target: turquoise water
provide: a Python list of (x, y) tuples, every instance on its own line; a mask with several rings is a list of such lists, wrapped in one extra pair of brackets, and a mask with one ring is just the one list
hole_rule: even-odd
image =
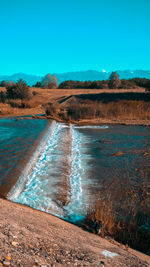
[(17, 181), (19, 176), (23, 170), (31, 155), (36, 147), (34, 145), (36, 146), (39, 139), (42, 134), (46, 129), (49, 123), (45, 120), (31, 120), (24, 119), (17, 121), (16, 118), (5, 118), (0, 120), (0, 194), (5, 195)]

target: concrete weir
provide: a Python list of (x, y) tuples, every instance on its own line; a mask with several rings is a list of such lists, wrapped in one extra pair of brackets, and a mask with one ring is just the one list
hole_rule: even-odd
[(82, 134), (77, 131), (73, 125), (67, 125), (53, 121), (39, 145), (29, 161), (16, 184), (8, 194), (8, 199), (18, 203), (24, 204), (32, 207), (55, 215), (70, 221), (75, 222), (81, 220), (84, 215), (82, 204), (82, 178), (84, 175), (84, 168), (82, 165), (81, 154)]

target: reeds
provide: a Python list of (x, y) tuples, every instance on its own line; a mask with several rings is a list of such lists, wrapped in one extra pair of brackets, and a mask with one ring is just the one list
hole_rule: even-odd
[(149, 248), (150, 240), (150, 183), (147, 176), (145, 182), (135, 185), (134, 185), (127, 179), (122, 182), (119, 178), (113, 179), (110, 185), (101, 184), (101, 189), (98, 190), (96, 203), (95, 206), (89, 208), (87, 215), (84, 221), (84, 225), (91, 231), (96, 233), (95, 222), (101, 226), (99, 233), (102, 237), (106, 236), (110, 236), (116, 240), (131, 247), (150, 254), (150, 246)]
[(65, 107), (61, 108), (58, 107), (58, 104), (54, 104), (50, 105), (46, 108), (46, 114), (48, 115), (52, 115), (61, 119), (68, 121), (72, 120), (73, 121), (77, 121), (86, 119), (87, 120), (97, 119), (130, 120), (149, 120), (150, 118), (150, 104), (149, 102), (139, 101), (122, 100), (117, 102), (113, 102), (105, 103), (98, 101), (84, 100), (82, 101), (76, 100), (73, 102), (68, 103)]

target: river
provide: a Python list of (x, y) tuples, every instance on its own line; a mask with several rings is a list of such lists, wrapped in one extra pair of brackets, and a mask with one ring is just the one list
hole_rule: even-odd
[[(106, 195), (108, 189), (112, 187), (111, 196), (115, 196), (111, 201), (117, 202), (123, 205), (126, 195), (122, 197), (122, 193), (127, 186), (135, 195), (137, 188), (147, 188), (146, 191), (148, 190), (150, 174), (150, 127), (146, 126), (105, 125), (101, 126), (78, 126), (71, 124), (67, 124), (59, 123), (54, 121), (50, 123), (46, 120), (40, 120), (26, 119), (16, 120), (16, 118), (5, 118), (0, 120), (0, 195), (6, 197), (12, 201), (16, 202), (50, 213), (74, 223), (77, 223), (83, 220), (89, 208), (96, 203), (99, 194)], [(148, 212), (149, 206), (148, 201), (141, 197), (141, 202), (144, 201), (146, 212)], [(138, 189), (138, 195), (142, 194), (144, 189)], [(119, 211), (119, 207), (115, 208)]]

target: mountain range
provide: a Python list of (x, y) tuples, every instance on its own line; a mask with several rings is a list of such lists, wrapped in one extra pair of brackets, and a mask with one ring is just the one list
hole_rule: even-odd
[[(88, 80), (86, 81), (92, 80), (90, 81), (99, 80), (105, 80), (109, 79), (111, 72), (101, 71), (91, 70), (87, 70), (89, 71), (78, 71), (74, 72), (58, 73), (54, 73), (57, 78), (59, 83), (60, 83), (67, 80), (74, 80), (83, 81)], [(11, 81), (15, 82), (22, 78), (23, 80), (27, 82), (27, 84), (31, 86), (35, 84), (43, 78), (42, 76), (39, 76), (22, 73), (16, 73), (18, 74), (8, 75), (0, 75), (0, 81)], [(122, 71), (117, 71), (117, 72), (119, 75), (120, 79), (124, 79), (139, 78), (145, 78), (150, 79), (150, 71), (146, 70), (135, 70), (133, 71), (129, 70), (126, 70)]]

